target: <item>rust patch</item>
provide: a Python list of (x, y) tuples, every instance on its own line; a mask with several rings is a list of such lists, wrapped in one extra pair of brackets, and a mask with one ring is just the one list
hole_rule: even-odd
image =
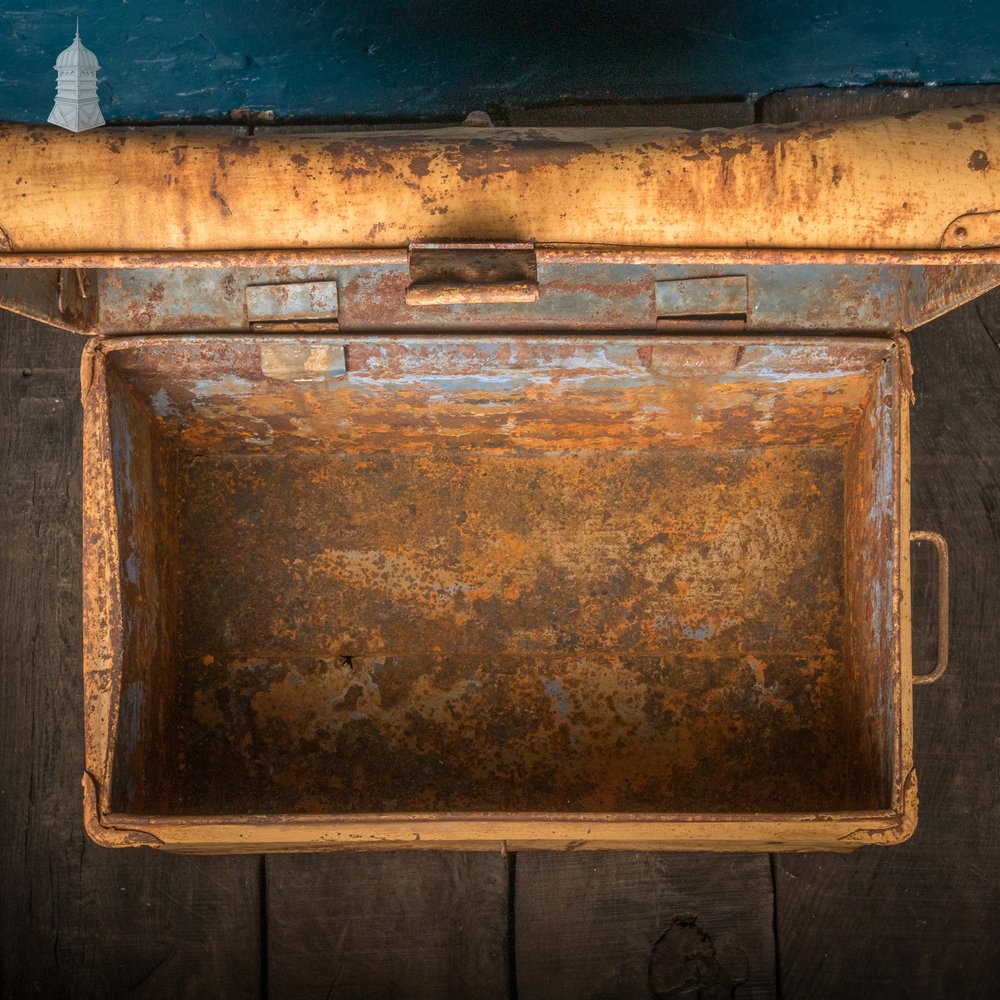
[(504, 174), (529, 175), (542, 164), (563, 168), (573, 165), (582, 155), (600, 153), (600, 147), (593, 143), (565, 140), (539, 130), (518, 131), (515, 142), (497, 139), (477, 138), (465, 140), (460, 144), (445, 144), (441, 156), (459, 179), (466, 181), (480, 180), (485, 181), (494, 176)]
[(220, 209), (221, 216), (231, 216), (232, 212), (225, 198), (217, 188), (217, 175), (213, 173), (211, 177), (210, 193), (211, 197), (219, 203)]
[(970, 170), (979, 171), (985, 170), (989, 167), (990, 163), (988, 156), (984, 150), (976, 149), (971, 154), (968, 161), (968, 166)]
[(725, 163), (737, 157), (750, 153), (753, 147), (749, 142), (744, 142), (737, 145), (722, 145), (718, 148), (717, 153), (718, 157)]
[[(260, 155), (260, 144), (252, 136), (238, 135), (230, 138), (226, 144), (227, 148), (238, 156), (256, 156)], [(267, 111), (262, 114), (266, 115)]]
[(416, 177), (421, 178), (428, 176), (430, 172), (430, 164), (431, 160), (429, 156), (424, 155), (413, 157), (409, 163), (410, 172)]
[(381, 148), (377, 146), (367, 146), (363, 142), (352, 142), (346, 139), (341, 139), (326, 143), (324, 147), (334, 164), (329, 169), (344, 181), (349, 181), (355, 178), (363, 178), (396, 173), (396, 168), (391, 158), (392, 150)]

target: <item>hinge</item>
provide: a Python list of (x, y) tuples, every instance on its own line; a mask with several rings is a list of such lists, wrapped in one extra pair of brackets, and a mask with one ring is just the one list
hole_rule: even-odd
[(99, 332), (99, 315), (97, 289), (98, 271), (78, 268), (2, 268), (0, 272), (0, 308), (5, 308), (63, 329), (81, 333)]
[(655, 287), (657, 330), (704, 330), (708, 332), (740, 332), (746, 329), (750, 308), (748, 279), (745, 274), (657, 281)]
[(338, 289), (336, 280), (257, 285), (250, 285), (245, 288), (245, 303), (247, 322), (252, 330), (266, 332), (288, 332), (303, 331), (316, 332), (338, 328)]
[(534, 246), (529, 243), (472, 243), (468, 244), (414, 244), (409, 247), (409, 282), (405, 295), (406, 305), (419, 306), (489, 303), (514, 303), (533, 302), (538, 299), (537, 259)]

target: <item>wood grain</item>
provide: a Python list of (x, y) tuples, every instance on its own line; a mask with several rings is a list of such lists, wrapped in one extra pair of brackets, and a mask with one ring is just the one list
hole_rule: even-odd
[(556, 1000), (705, 997), (715, 1000), (736, 996), (742, 999), (773, 997), (775, 979), (771, 872), (767, 855), (641, 854), (601, 853), (552, 853), (519, 854), (517, 860), (515, 895), (517, 998)]
[(327, 1000), (349, 998), (404, 1000), (445, 997), (501, 998), (508, 996), (507, 933), (508, 859), (496, 854), (428, 852), (374, 852), (316, 856), (272, 856), (267, 858), (268, 974), (270, 1000)]
[[(1000, 989), (1000, 952), (992, 944), (1000, 930), (1000, 831), (998, 827), (997, 733), (1000, 716), (1000, 394), (1000, 293), (994, 293), (922, 328), (911, 336), (917, 401), (912, 413), (912, 517), (914, 528), (941, 531), (951, 547), (951, 658), (947, 675), (935, 685), (915, 692), (915, 747), (920, 799), (920, 824), (911, 842), (890, 850), (869, 849), (849, 856), (781, 856), (777, 866), (778, 933), (781, 945), (782, 993), (785, 1000), (817, 996), (830, 998), (903, 997), (995, 997)], [(927, 670), (933, 661), (933, 560), (921, 552), (914, 561), (914, 668)]]
[(0, 995), (14, 997), (256, 997), (260, 995), (258, 879), (259, 862), (256, 858), (190, 859), (146, 851), (110, 851), (92, 845), (83, 832), (80, 781), (83, 765), (80, 582), (81, 423), (77, 366), (84, 339), (0, 312), (0, 664), (0, 885)]

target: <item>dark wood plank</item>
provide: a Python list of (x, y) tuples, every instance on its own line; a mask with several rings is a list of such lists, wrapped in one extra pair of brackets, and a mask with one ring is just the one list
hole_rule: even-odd
[(454, 997), (499, 998), (508, 996), (507, 928), (508, 916), (508, 860), (493, 853), (400, 852), (350, 853), (319, 856), (272, 856), (267, 859), (268, 977), (270, 1000), (327, 1000), (331, 998), (363, 998), (367, 1000)]
[(515, 892), (517, 997), (521, 1000), (668, 998), (768, 998), (775, 994), (772, 882), (769, 858), (765, 855), (634, 853), (543, 853), (518, 854)]
[(0, 312), (0, 714), (0, 927), (0, 995), (12, 997), (258, 997), (261, 989), (258, 858), (182, 858), (145, 850), (111, 851), (91, 844), (82, 828), (81, 513), (81, 420), (77, 368), (84, 339)]
[[(912, 413), (912, 519), (914, 527), (942, 531), (951, 546), (951, 643), (949, 671), (937, 685), (915, 690), (915, 738), (920, 797), (919, 827), (911, 841), (897, 848), (871, 848), (849, 856), (782, 856), (778, 865), (777, 892), (782, 994), (785, 1000), (818, 996), (859, 1000), (869, 997), (971, 998), (1000, 996), (1000, 950), (992, 944), (1000, 930), (1000, 829), (997, 822), (998, 790), (997, 741), (1000, 702), (1000, 354), (1000, 290), (912, 334), (917, 402)], [(922, 557), (915, 561), (915, 654), (929, 667), (933, 636), (926, 620), (934, 616), (932, 560)]]
[(71, 371), (78, 364), (86, 336), (73, 334), (4, 310), (0, 310), (0, 371), (19, 372), (39, 372), (51, 369)]
[(779, 92), (762, 98), (757, 105), (757, 121), (778, 124), (800, 121), (827, 121), (871, 115), (891, 115), (935, 108), (956, 107), (1000, 101), (1000, 84), (940, 87), (902, 86), (898, 85), (832, 88), (820, 87), (798, 88)]

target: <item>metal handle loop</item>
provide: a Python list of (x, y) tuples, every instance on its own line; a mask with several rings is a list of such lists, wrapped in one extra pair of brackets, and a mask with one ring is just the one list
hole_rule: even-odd
[(914, 674), (911, 681), (915, 685), (933, 684), (945, 673), (948, 663), (949, 631), (949, 555), (947, 543), (939, 533), (928, 531), (911, 531), (910, 541), (927, 541), (932, 543), (937, 551), (938, 573), (938, 607), (937, 660), (934, 670), (925, 674)]

